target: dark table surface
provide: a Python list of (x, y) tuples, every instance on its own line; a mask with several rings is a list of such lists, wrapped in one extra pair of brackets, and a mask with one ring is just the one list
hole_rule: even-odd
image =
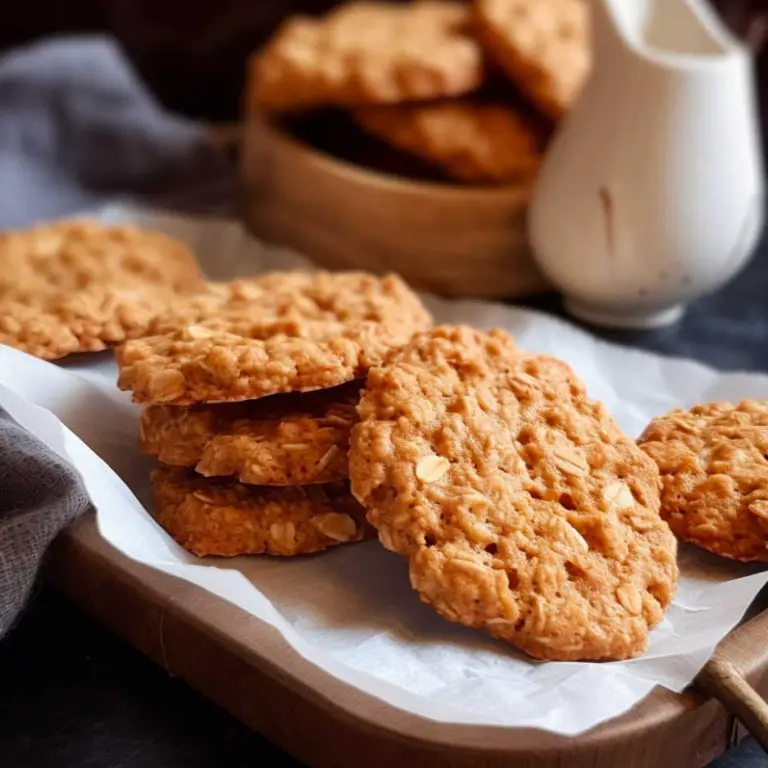
[[(281, 768), (299, 764), (249, 730), (80, 613), (77, 608), (43, 587), (14, 631), (0, 645), (0, 766), (12, 768), (195, 768), (262, 766)], [(749, 268), (718, 295), (698, 302), (677, 327), (651, 333), (627, 334), (601, 334), (616, 341), (701, 360), (719, 368), (768, 370), (768, 244), (764, 241)], [(768, 768), (768, 759), (750, 738), (715, 764), (720, 768)], [(532, 304), (559, 313), (559, 299), (547, 296)]]

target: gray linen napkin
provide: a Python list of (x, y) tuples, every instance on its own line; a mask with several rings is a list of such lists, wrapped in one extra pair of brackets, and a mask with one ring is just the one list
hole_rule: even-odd
[[(137, 78), (117, 45), (107, 38), (91, 36), (40, 43), (0, 56), (0, 229), (21, 226), (40, 219), (67, 215), (103, 204), (112, 199), (140, 198), (147, 203), (194, 212), (223, 212), (231, 208), (234, 185), (231, 163), (222, 150), (213, 145), (201, 125), (173, 116), (160, 107)], [(0, 637), (8, 630), (29, 595), (46, 548), (60, 530), (89, 507), (77, 474), (0, 410)]]
[(33, 437), (0, 409), (0, 637), (8, 630), (31, 593), (37, 572), (46, 549), (61, 530), (89, 508), (89, 502), (77, 473), (48, 448)]
[(214, 145), (201, 125), (169, 113), (158, 104), (138, 78), (117, 44), (107, 37), (85, 36), (38, 43), (0, 56), (0, 228), (22, 226), (36, 220), (65, 215), (92, 208), (114, 198), (139, 198), (151, 204), (193, 211), (231, 211), (235, 183), (231, 163), (220, 148)]

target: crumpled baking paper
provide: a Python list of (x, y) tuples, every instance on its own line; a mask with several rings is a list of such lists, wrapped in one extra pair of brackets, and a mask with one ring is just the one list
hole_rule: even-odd
[[(262, 557), (200, 560), (184, 552), (152, 520), (145, 508), (150, 504), (148, 479), (152, 461), (137, 450), (138, 410), (115, 386), (116, 369), (110, 353), (81, 357), (55, 366), (6, 347), (0, 347), (0, 406), (79, 470), (96, 509), (99, 532), (109, 543), (133, 559), (199, 585), (277, 628), (299, 654), (348, 684), (421, 717), (449, 723), (532, 727), (574, 736), (629, 709), (659, 684), (678, 692), (691, 682), (719, 642), (738, 622), (768, 578), (764, 568), (734, 564), (685, 547), (681, 549), (681, 576), (677, 596), (660, 625), (652, 631), (648, 653), (632, 661), (599, 664), (535, 662), (478, 632), (446, 622), (421, 602), (409, 586), (405, 561), (374, 542), (339, 548), (316, 556), (291, 559)], [(438, 321), (467, 323), (483, 329), (501, 325), (511, 331), (523, 347), (565, 358), (586, 382), (592, 395), (604, 401), (630, 435), (637, 435), (651, 418), (674, 407), (715, 399), (768, 398), (768, 376), (749, 373), (719, 373), (694, 362), (676, 360), (605, 343), (562, 321), (536, 312), (483, 302), (427, 300)], [(194, 247), (210, 277), (221, 279), (304, 263), (290, 252), (267, 248), (250, 238), (239, 224), (218, 220), (192, 220), (115, 205), (97, 213), (106, 221), (133, 220), (180, 237)]]

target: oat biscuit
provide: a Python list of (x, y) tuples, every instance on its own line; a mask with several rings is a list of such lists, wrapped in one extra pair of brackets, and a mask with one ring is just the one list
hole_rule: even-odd
[(461, 3), (423, 0), (405, 5), (383, 2), (355, 2), (344, 5), (320, 19), (297, 16), (286, 21), (266, 47), (254, 56), (251, 65), (247, 100), (252, 107), (272, 110), (289, 110), (320, 106), (348, 106), (434, 99), (467, 93), (482, 84), (483, 64), (480, 46), (468, 35), (469, 10)]
[(360, 382), (331, 389), (299, 395), (280, 395), (239, 403), (181, 408), (177, 406), (150, 406), (141, 411), (141, 448), (167, 465), (191, 467), (204, 476), (235, 476), (241, 483), (257, 485), (306, 485), (347, 480), (349, 435), (356, 418), (355, 405), (359, 401)]
[(652, 421), (639, 440), (641, 447), (658, 465), (662, 479), (662, 514), (678, 538), (716, 554), (741, 561), (768, 561), (768, 401), (744, 401), (737, 404), (715, 402), (696, 406), (689, 410), (678, 409)]
[(582, 0), (475, 0), (474, 6), (478, 36), (488, 52), (515, 82), (545, 114), (554, 119), (560, 119), (575, 101), (589, 72), (591, 57), (588, 28), (589, 20), (588, 4)]
[(86, 221), (70, 221), (0, 235), (0, 262), (4, 266), (0, 278), (0, 342), (45, 359), (56, 359), (75, 352), (96, 351), (142, 334), (159, 307), (167, 305), (178, 292), (198, 289), (202, 284), (201, 274), (191, 253), (180, 243), (159, 233), (141, 231), (129, 226), (109, 227)]
[(676, 540), (659, 515), (660, 482), (657, 468), (619, 428), (601, 404), (589, 399), (583, 386), (565, 364), (520, 351), (504, 331), (479, 332), (463, 327), (441, 327), (419, 335), (370, 374), (357, 411), (361, 421), (353, 428), (350, 453), (351, 490), (363, 505), (384, 546), (408, 557), (411, 583), (423, 599), (449, 620), (484, 629), (537, 658), (559, 660), (624, 659), (645, 649), (650, 627), (657, 623), (672, 597), (677, 579)]
[(329, 334), (329, 324), (349, 325), (360, 321), (378, 323), (407, 338), (413, 333), (429, 326), (431, 319), (420, 300), (400, 278), (394, 275), (380, 277), (364, 272), (351, 271), (339, 272), (295, 270), (269, 273), (253, 278), (236, 280), (226, 283), (209, 283), (204, 290), (178, 300), (152, 323), (148, 334), (159, 334), (177, 331), (193, 324), (257, 339), (266, 339), (278, 334), (310, 338), (321, 338)]
[(118, 387), (133, 391), (134, 402), (183, 405), (253, 399), (282, 392), (301, 392), (333, 387), (362, 377), (392, 349), (405, 343), (414, 333), (431, 325), (431, 319), (416, 295), (395, 276), (379, 277), (357, 272), (285, 272), (224, 284), (212, 284), (207, 291), (180, 300), (150, 326), (149, 332), (158, 334), (130, 342), (116, 352), (120, 371)]
[(76, 220), (37, 226), (26, 230), (12, 231), (0, 235), (0, 263), (4, 264), (0, 278), (0, 296), (8, 294), (25, 297), (35, 293), (73, 291), (92, 286), (149, 284), (166, 286), (175, 290), (193, 290), (201, 287), (201, 273), (192, 254), (182, 243), (159, 232), (141, 230), (129, 225), (107, 226), (93, 221)]
[(73, 353), (99, 351), (141, 335), (157, 311), (157, 307), (171, 300), (176, 294), (164, 287), (146, 286), (127, 289), (93, 286), (66, 294), (42, 294), (23, 300), (0, 297), (0, 344), (5, 344), (44, 359), (57, 359)]
[(430, 105), (373, 107), (358, 110), (354, 115), (357, 122), (368, 132), (392, 145), (440, 167), (449, 175), (459, 180), (472, 183), (508, 183), (529, 181), (536, 175), (540, 162), (540, 152), (535, 135), (510, 107), (500, 104), (475, 104), (467, 102), (455, 102)]
[(250, 554), (265, 554), (291, 556), (314, 553), (337, 545), (359, 541), (369, 536), (369, 532), (362, 509), (352, 497), (346, 483), (311, 486), (305, 489), (300, 487), (270, 488), (243, 485), (232, 481), (202, 478), (187, 470), (162, 467), (153, 472), (152, 481), (155, 499), (154, 518), (183, 548), (198, 556), (215, 555), (229, 557)]
[(317, 329), (314, 338), (298, 338), (280, 334), (265, 340), (255, 340), (232, 334), (218, 333), (199, 326), (191, 326), (177, 333), (142, 338), (129, 342), (115, 350), (119, 368), (118, 388), (132, 391), (134, 402), (149, 404), (186, 405), (242, 401), (286, 392), (305, 392), (333, 387), (364, 377), (371, 366), (379, 363), (391, 349), (406, 341), (377, 323), (360, 323), (347, 327), (332, 323)]

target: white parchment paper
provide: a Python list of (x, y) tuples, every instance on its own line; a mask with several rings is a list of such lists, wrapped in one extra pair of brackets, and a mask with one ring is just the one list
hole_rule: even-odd
[[(648, 652), (639, 659), (617, 663), (536, 663), (479, 633), (445, 622), (420, 602), (409, 586), (405, 562), (373, 542), (333, 550), (313, 557), (289, 559), (268, 558), (197, 559), (184, 552), (152, 520), (145, 508), (149, 503), (148, 473), (153, 462), (137, 450), (138, 409), (115, 386), (116, 371), (110, 352), (53, 365), (0, 346), (0, 405), (80, 471), (97, 511), (98, 528), (105, 539), (131, 558), (199, 585), (277, 628), (298, 653), (343, 681), (419, 716), (450, 723), (535, 727), (573, 736), (626, 711), (658, 684), (679, 692), (692, 680), (722, 637), (736, 625), (768, 577), (764, 569), (730, 563), (683, 547), (681, 554), (682, 576), (675, 601), (652, 635)], [(720, 374), (701, 365), (606, 344), (564, 322), (539, 313), (489, 303), (428, 300), (438, 321), (468, 323), (480, 328), (507, 327), (523, 347), (564, 357), (586, 382), (592, 395), (604, 400), (630, 435), (637, 435), (651, 418), (673, 407), (714, 399), (768, 398), (768, 376), (748, 373)], [(238, 224), (215, 220), (192, 220), (115, 206), (98, 213), (105, 220), (133, 220), (183, 238), (196, 250), (209, 276), (219, 279), (302, 264), (297, 256), (257, 244)]]

